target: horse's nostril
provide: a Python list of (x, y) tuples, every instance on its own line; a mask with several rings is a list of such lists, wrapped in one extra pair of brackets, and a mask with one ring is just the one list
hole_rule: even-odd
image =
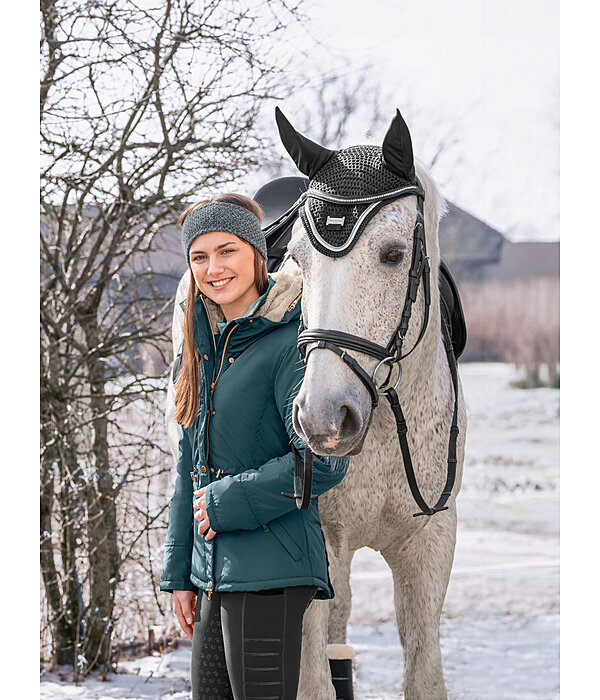
[(339, 435), (345, 435), (349, 434), (353, 435), (359, 432), (362, 424), (358, 410), (352, 404), (342, 404), (341, 409), (344, 415), (340, 424)]
[(297, 432), (300, 425), (299, 416), (299, 412), (300, 408), (297, 401), (294, 401), (292, 408), (292, 424)]

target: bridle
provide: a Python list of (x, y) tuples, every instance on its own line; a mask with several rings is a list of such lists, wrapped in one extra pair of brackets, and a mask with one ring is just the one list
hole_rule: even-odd
[[(440, 497), (434, 506), (429, 506), (419, 491), (413, 467), (407, 440), (408, 428), (396, 393), (402, 374), (401, 361), (414, 350), (422, 339), (428, 325), (430, 301), (430, 267), (426, 247), (424, 224), (424, 192), (417, 179), (416, 186), (359, 198), (333, 196), (311, 188), (297, 201), (293, 208), (295, 212), (308, 196), (347, 205), (362, 204), (370, 200), (376, 202), (389, 201), (411, 195), (417, 195), (417, 218), (413, 233), (412, 257), (407, 290), (400, 323), (386, 347), (359, 336), (336, 330), (326, 329), (305, 329), (301, 316), (298, 334), (298, 346), (301, 357), (305, 365), (311, 352), (318, 348), (334, 351), (358, 377), (370, 394), (372, 405), (368, 430), (380, 397), (385, 395), (393, 412), (407, 479), (413, 497), (421, 510), (412, 516), (431, 515), (448, 508), (446, 503), (451, 494), (456, 474), (456, 446), (459, 430), (457, 422), (458, 412), (458, 387), (456, 361), (453, 350), (449, 331), (442, 317), (441, 323), (442, 335), (452, 379), (454, 392), (454, 407), (450, 432), (447, 465), (447, 479)], [(298, 450), (291, 441), (295, 459), (294, 480), (294, 494), (282, 493), (286, 497), (295, 498), (298, 509), (307, 509), (316, 496), (311, 494), (313, 458), (313, 452), (306, 445), (304, 463)], [(424, 309), (419, 336), (411, 349), (403, 354), (403, 345), (421, 279), (423, 280)], [(354, 350), (371, 356), (379, 360), (371, 375), (345, 350)], [(377, 385), (377, 375), (382, 365), (388, 365), (388, 373), (382, 384)], [(393, 387), (388, 385), (394, 364), (398, 364), (398, 377)], [(290, 216), (290, 209), (284, 216)], [(307, 345), (314, 343), (307, 351)]]

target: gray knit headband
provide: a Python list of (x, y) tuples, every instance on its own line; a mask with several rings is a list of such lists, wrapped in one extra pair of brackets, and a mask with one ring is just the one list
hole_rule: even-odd
[(195, 238), (202, 234), (221, 231), (232, 234), (245, 240), (258, 250), (267, 263), (267, 249), (266, 240), (261, 228), (260, 220), (250, 211), (242, 206), (225, 202), (211, 202), (193, 209), (187, 216), (182, 226), (181, 239), (184, 253), (189, 266), (189, 249)]

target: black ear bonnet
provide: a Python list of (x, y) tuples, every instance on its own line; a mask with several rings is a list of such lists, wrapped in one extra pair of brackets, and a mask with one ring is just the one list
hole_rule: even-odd
[(311, 141), (297, 132), (277, 107), (276, 118), (283, 144), (298, 166), (310, 179), (305, 201), (298, 212), (312, 245), (320, 252), (331, 257), (340, 257), (348, 253), (354, 246), (369, 222), (380, 209), (394, 199), (412, 194), (424, 195), (416, 176), (410, 135), (407, 127), (398, 110), (391, 123), (382, 145), (361, 145), (335, 151), (327, 149)]
[[(347, 254), (354, 246), (369, 222), (379, 210), (402, 192), (417, 187), (417, 177), (404, 178), (391, 171), (383, 162), (381, 147), (373, 145), (360, 145), (341, 150), (335, 153), (310, 181), (306, 201), (299, 211), (302, 222), (313, 246), (322, 253), (331, 257), (338, 257)], [(345, 203), (341, 198), (351, 199), (352, 203)], [(394, 193), (383, 199), (383, 193)]]

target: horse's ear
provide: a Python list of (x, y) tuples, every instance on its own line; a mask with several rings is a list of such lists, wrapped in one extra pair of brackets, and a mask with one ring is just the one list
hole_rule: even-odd
[(407, 126), (398, 109), (385, 136), (382, 147), (382, 159), (384, 164), (391, 170), (406, 179), (412, 179), (415, 175), (414, 162), (411, 137)]
[(281, 139), (284, 146), (296, 164), (299, 170), (312, 179), (315, 173), (338, 151), (330, 150), (314, 142), (303, 136), (295, 130), (277, 106), (275, 108), (275, 115)]

